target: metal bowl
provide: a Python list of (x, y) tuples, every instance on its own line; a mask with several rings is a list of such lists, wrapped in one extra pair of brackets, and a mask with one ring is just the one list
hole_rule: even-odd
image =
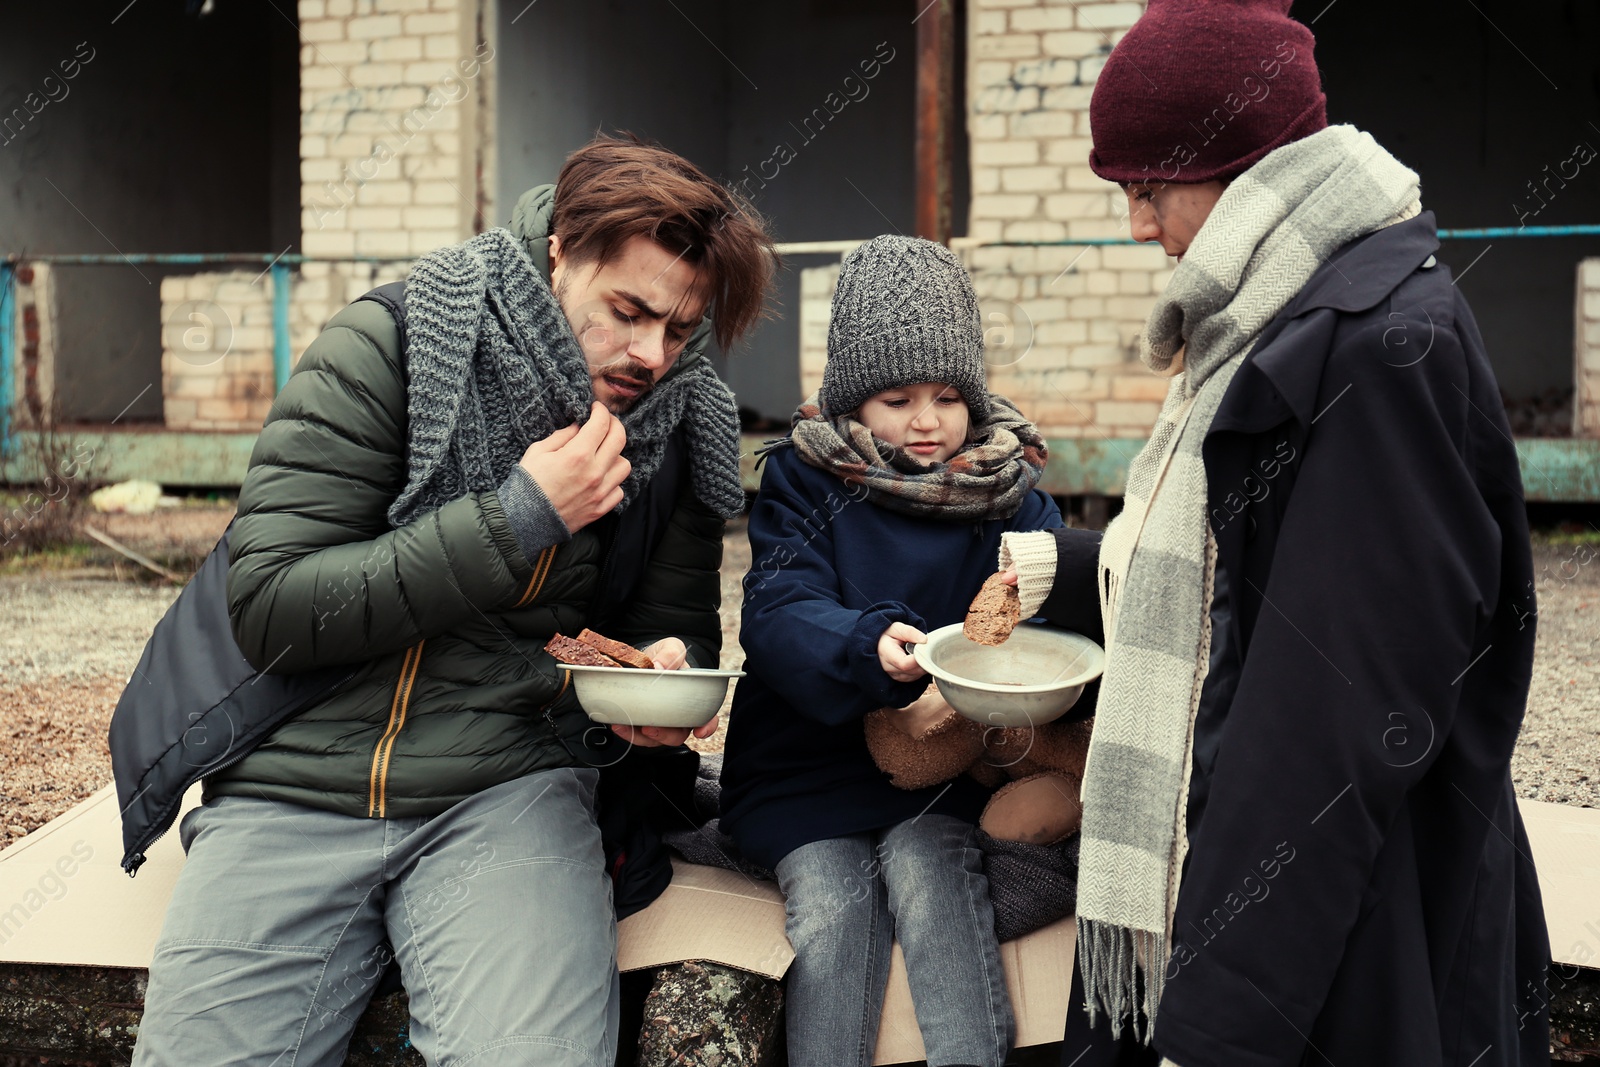
[(561, 669), (571, 672), (577, 699), (591, 720), (602, 723), (661, 727), (696, 728), (710, 721), (722, 706), (731, 680), (745, 676), (743, 671), (686, 668), (676, 670), (586, 666), (559, 664)]
[(966, 638), (960, 623), (932, 630), (926, 642), (912, 646), (916, 662), (933, 677), (941, 695), (959, 714), (983, 724), (1001, 727), (1022, 727), (1050, 722), (1064, 715), (1077, 701), (1085, 686), (1103, 673), (1106, 653), (1096, 642), (1071, 631), (1034, 624), (1020, 624), (1006, 642), (997, 646), (981, 645)]

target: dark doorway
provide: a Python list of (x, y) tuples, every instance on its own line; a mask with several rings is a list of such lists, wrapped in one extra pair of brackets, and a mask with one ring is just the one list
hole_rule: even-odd
[[(299, 251), (299, 44), (292, 4), (216, 3), (208, 15), (190, 15), (178, 0), (13, 5), (0, 44), (0, 253), (108, 254)], [(108, 266), (63, 266), (55, 272), (57, 320), (54, 393), (60, 417), (75, 422), (159, 420), (162, 414), (160, 281), (167, 274), (198, 270), (118, 262)]]
[[(1360, 126), (1421, 175), (1423, 207), (1435, 212), (1441, 229), (1600, 223), (1600, 12), (1583, 0), (1427, 0), (1381, 5), (1361, 0), (1301, 0), (1292, 13), (1312, 25), (1329, 105), (1329, 120)], [(1441, 254), (1471, 302), (1499, 381), (1513, 407), (1552, 392), (1570, 397), (1573, 384), (1575, 274), (1580, 259), (1600, 254), (1600, 237), (1536, 238), (1446, 241)], [(1589, 145), (1592, 161), (1574, 171), (1574, 149)]]

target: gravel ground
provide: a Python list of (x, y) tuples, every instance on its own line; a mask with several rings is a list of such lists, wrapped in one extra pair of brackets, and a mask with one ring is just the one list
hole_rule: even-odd
[[(111, 779), (104, 737), (112, 709), (151, 629), (177, 592), (172, 586), (129, 579), (140, 570), (96, 554), (76, 569), (0, 574), (0, 848), (49, 820)], [(1527, 715), (1512, 766), (1519, 796), (1600, 808), (1600, 545), (1539, 545), (1535, 549), (1538, 597), (1538, 649)], [(133, 547), (175, 566), (183, 558), (198, 562), (232, 514), (225, 508), (191, 509), (166, 521), (113, 517), (102, 527)], [(729, 527), (723, 569), (724, 668), (739, 668), (744, 659), (736, 640), (741, 579), (751, 561), (743, 520)], [(695, 746), (706, 752), (721, 750), (727, 715), (721, 731)]]
[[(745, 518), (739, 518), (729, 523), (724, 543), (721, 616), (723, 643), (720, 667), (730, 670), (743, 669), (744, 653), (738, 642), (742, 596), (742, 580), (752, 563)], [(721, 752), (724, 746), (728, 721), (728, 710), (731, 704), (734, 687), (730, 686), (728, 697), (723, 706), (717, 733), (702, 741), (692, 741), (691, 746), (703, 752)]]
[(1538, 634), (1534, 670), (1526, 715), (1511, 766), (1519, 797), (1600, 808), (1600, 543), (1582, 544), (1536, 544), (1535, 553)]

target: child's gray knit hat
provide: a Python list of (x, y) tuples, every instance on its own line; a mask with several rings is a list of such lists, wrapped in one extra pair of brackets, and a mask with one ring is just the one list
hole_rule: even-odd
[(955, 387), (966, 401), (975, 427), (987, 420), (990, 405), (986, 388), (983, 337), (977, 298), (970, 277), (958, 259), (944, 246), (919, 238), (885, 234), (865, 243), (844, 257), (832, 304), (827, 357), (818, 398), (823, 416), (836, 417), (855, 411), (865, 400), (882, 391), (923, 382), (943, 382)]

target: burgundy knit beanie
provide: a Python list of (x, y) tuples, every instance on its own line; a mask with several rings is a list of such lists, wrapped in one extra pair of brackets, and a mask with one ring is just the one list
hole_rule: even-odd
[(1120, 183), (1155, 182), (1195, 183), (1236, 177), (1271, 151), (1326, 127), (1326, 104), (1313, 54), (1314, 38), (1309, 28), (1287, 16), (1292, 0), (1149, 0), (1147, 10), (1114, 48), (1096, 82), (1089, 107), (1093, 142), (1089, 165), (1100, 177)]

